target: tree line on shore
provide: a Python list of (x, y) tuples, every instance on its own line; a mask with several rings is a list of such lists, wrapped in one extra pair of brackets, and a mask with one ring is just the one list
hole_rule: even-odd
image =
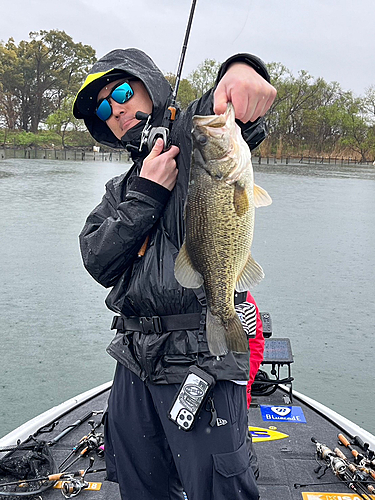
[[(96, 60), (96, 52), (91, 46), (76, 42), (62, 30), (30, 32), (28, 41), (23, 40), (18, 44), (11, 38), (6, 42), (0, 42), (0, 144), (16, 146), (33, 146), (92, 147), (95, 143), (86, 131), (81, 121), (75, 119), (72, 114), (72, 103), (89, 69)], [(281, 63), (274, 62), (267, 65), (272, 83), (278, 91), (276, 99), (267, 116), (269, 136), (260, 147), (262, 156), (312, 155), (331, 156), (347, 155), (355, 157), (362, 161), (375, 159), (375, 85), (368, 88), (362, 96), (355, 96), (352, 91), (344, 91), (338, 82), (327, 82), (322, 78), (315, 78), (303, 69), (295, 75)], [(180, 83), (177, 99), (182, 109), (209, 89), (215, 81), (220, 62), (207, 58)], [(165, 74), (166, 78), (174, 85), (175, 78), (174, 74)]]

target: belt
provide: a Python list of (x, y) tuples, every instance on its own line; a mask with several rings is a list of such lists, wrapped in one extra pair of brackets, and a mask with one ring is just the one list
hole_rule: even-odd
[(111, 327), (111, 329), (115, 329), (121, 331), (135, 331), (147, 334), (168, 332), (178, 330), (190, 330), (199, 329), (202, 316), (201, 313), (188, 313), (190, 314), (169, 315), (163, 316), (141, 317), (134, 317), (114, 316)]

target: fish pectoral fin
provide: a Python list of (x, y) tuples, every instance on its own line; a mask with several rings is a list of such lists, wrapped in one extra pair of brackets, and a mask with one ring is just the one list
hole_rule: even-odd
[(194, 268), (187, 250), (185, 242), (181, 248), (175, 262), (174, 274), (176, 279), (180, 284), (182, 286), (186, 288), (199, 288), (203, 283), (203, 278), (201, 274)]
[(264, 273), (262, 268), (253, 258), (250, 253), (247, 262), (237, 280), (235, 288), (238, 292), (248, 291), (251, 288), (260, 283), (260, 282), (264, 277)]
[(262, 206), (268, 206), (272, 203), (272, 199), (266, 190), (255, 184), (254, 185), (254, 205), (257, 209), (258, 208)]
[(250, 206), (247, 192), (245, 188), (236, 183), (234, 191), (234, 196), (233, 200), (234, 206), (236, 213), (239, 217), (243, 216), (244, 214), (248, 212)]

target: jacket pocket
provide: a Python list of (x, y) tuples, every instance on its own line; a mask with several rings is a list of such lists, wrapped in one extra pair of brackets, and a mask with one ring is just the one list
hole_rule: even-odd
[(216, 500), (227, 500), (229, 497), (233, 500), (245, 498), (249, 500), (258, 500), (259, 494), (254, 475), (250, 465), (250, 458), (245, 442), (238, 450), (233, 452), (213, 455), (213, 497)]

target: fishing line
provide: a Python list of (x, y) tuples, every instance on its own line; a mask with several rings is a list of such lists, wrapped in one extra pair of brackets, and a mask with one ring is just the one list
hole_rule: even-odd
[(232, 41), (231, 44), (233, 44), (239, 37), (242, 33), (246, 25), (248, 20), (251, 7), (251, 5), (250, 4), (247, 13), (246, 18), (240, 31), (237, 35)]

